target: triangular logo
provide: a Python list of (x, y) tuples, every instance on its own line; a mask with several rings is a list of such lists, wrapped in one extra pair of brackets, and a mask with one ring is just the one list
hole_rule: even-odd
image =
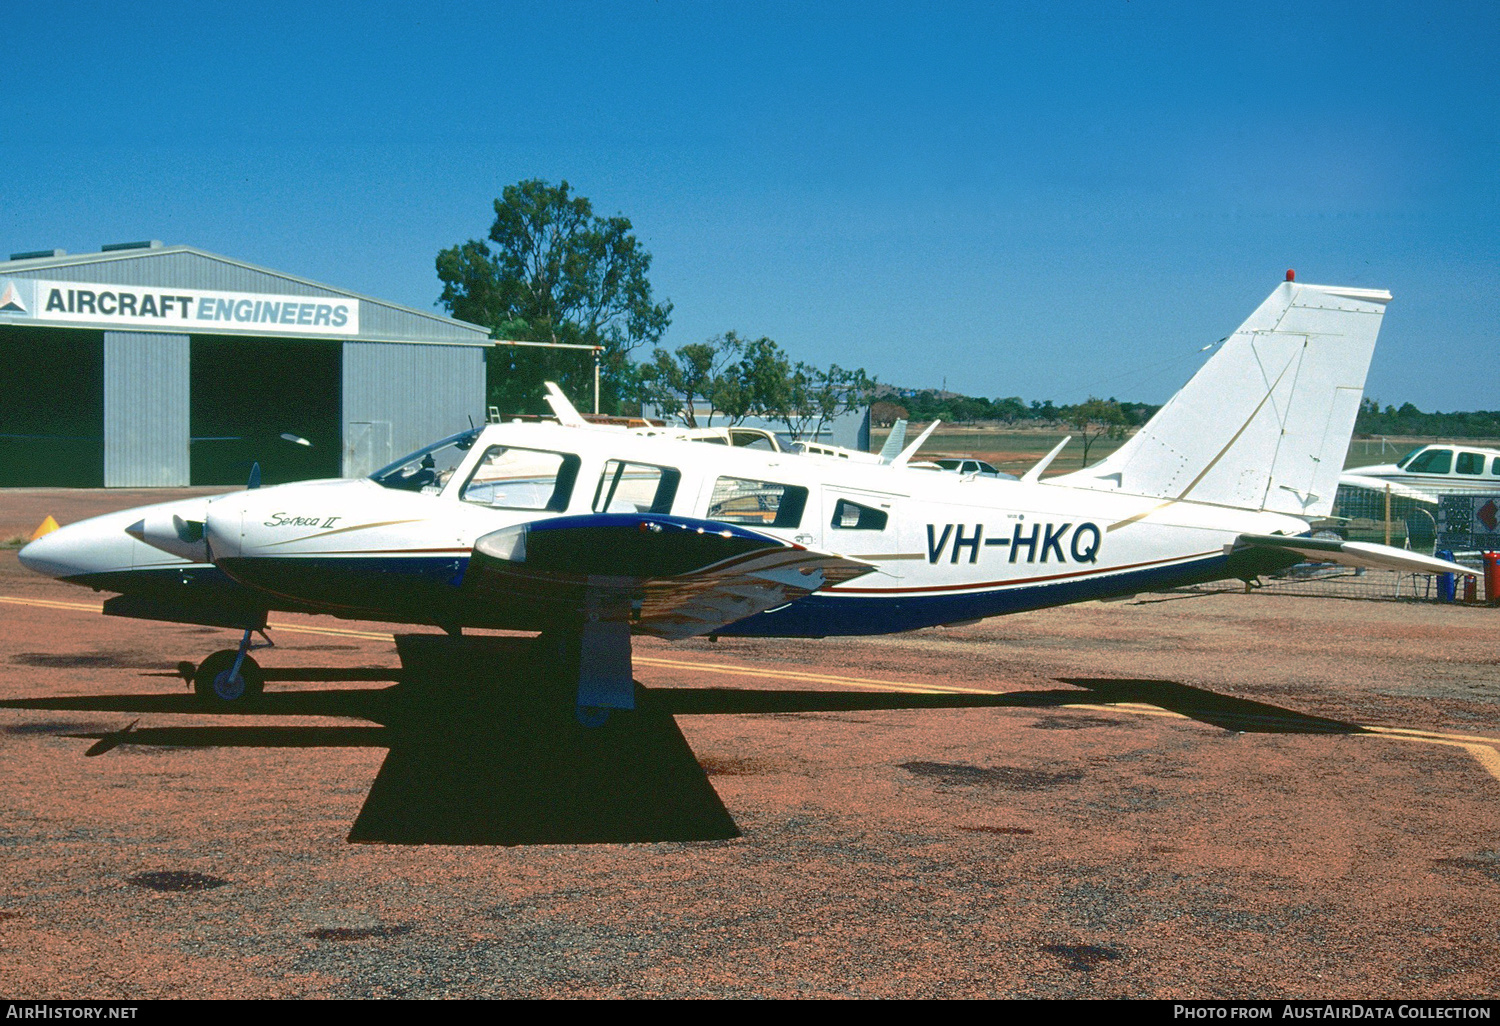
[(20, 298), (14, 282), (7, 280), (4, 285), (3, 291), (0, 291), (0, 312), (9, 312), (28, 313)]

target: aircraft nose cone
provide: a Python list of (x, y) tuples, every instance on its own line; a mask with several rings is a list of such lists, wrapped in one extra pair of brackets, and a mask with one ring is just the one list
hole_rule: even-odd
[(77, 533), (70, 527), (61, 528), (27, 544), (17, 554), (22, 565), (33, 571), (56, 578), (73, 576), (86, 572), (86, 554)]

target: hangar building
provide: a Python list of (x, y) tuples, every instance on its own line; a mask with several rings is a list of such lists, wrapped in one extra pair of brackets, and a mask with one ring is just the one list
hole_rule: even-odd
[(235, 484), (245, 482), (252, 462), (260, 462), (264, 482), (363, 475), (422, 445), (484, 420), (487, 329), (187, 247), (150, 242), (105, 247), (98, 253), (68, 255), (59, 250), (16, 254), (0, 265), (0, 486), (43, 485), (133, 487)]

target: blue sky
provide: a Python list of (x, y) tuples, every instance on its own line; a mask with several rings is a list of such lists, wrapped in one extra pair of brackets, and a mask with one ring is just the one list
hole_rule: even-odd
[(1232, 331), (1292, 266), (1302, 281), (1387, 288), (1394, 293), (1366, 392), (1383, 401), (1444, 410), (1500, 407), (1500, 4), (864, 3), (558, 2), (530, 4), (25, 4), (7, 8), (0, 143), (7, 158), (0, 250), (96, 250), (103, 243), (149, 238), (186, 244), (430, 310), (440, 290), (432, 262), (439, 249), (488, 232), (494, 196), (521, 178), (566, 179), (603, 214), (625, 213), (653, 258), (652, 285), (676, 306), (665, 344), (675, 347), (729, 330), (771, 337), (805, 361), (863, 367), (888, 383), (1069, 402), (1094, 394), (1161, 402), (1193, 372), (1200, 347)]

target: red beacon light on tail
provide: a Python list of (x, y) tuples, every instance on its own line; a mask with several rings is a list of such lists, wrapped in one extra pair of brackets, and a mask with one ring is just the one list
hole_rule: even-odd
[(1295, 282), (1295, 269), (1289, 269), (1286, 271), (1285, 280), (1288, 282)]

